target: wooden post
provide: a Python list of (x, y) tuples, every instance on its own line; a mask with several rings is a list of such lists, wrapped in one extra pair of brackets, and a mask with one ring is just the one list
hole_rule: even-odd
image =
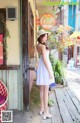
[(22, 0), (22, 41), (23, 49), (22, 47), (23, 51), (23, 97), (24, 105), (26, 109), (29, 109), (29, 82), (30, 78), (29, 65), (29, 55), (28, 50), (29, 52), (28, 48), (28, 44), (29, 42), (28, 37), (29, 39), (28, 25), (28, 0)]

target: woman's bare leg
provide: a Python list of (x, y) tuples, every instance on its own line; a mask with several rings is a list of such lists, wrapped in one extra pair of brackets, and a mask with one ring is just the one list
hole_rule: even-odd
[(44, 101), (43, 100), (44, 96), (43, 98), (44, 86), (42, 84), (40, 87), (40, 100), (41, 104), (40, 109), (41, 111), (44, 110)]
[(44, 112), (43, 119), (50, 118), (52, 118), (52, 115), (49, 113), (48, 108), (48, 96), (49, 86), (45, 85), (43, 90), (44, 90), (43, 96), (44, 98)]
[(47, 86), (44, 86), (44, 93), (43, 91), (44, 95), (43, 98), (44, 96), (44, 112), (47, 113), (48, 113), (48, 96), (49, 86), (45, 85)]
[(30, 78), (29, 91), (31, 92), (32, 87), (34, 83), (35, 78), (36, 80), (36, 75), (35, 71), (31, 70), (30, 71)]

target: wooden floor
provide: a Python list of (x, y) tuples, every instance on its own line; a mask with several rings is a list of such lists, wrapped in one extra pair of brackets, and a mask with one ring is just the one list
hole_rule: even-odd
[[(51, 119), (43, 120), (42, 116), (39, 115), (39, 107), (33, 107), (33, 109), (31, 109), (28, 113), (27, 111), (19, 112), (14, 113), (14, 123), (80, 123), (80, 68), (77, 73), (77, 71), (68, 71), (66, 75), (67, 81), (67, 87), (63, 87), (59, 85), (59, 87), (57, 87), (52, 91), (50, 91), (50, 98), (54, 100), (54, 105), (49, 108), (50, 112), (53, 116)], [(32, 78), (31, 81), (32, 83)], [(31, 85), (32, 87), (32, 84)]]
[(57, 103), (56, 97), (55, 96), (55, 92), (53, 91), (51, 92), (50, 93), (50, 99), (53, 99), (54, 102), (53, 106), (49, 107), (50, 112), (53, 116), (53, 118), (45, 120), (43, 120), (42, 116), (39, 115), (39, 106), (38, 108), (34, 108), (33, 110), (31, 110), (29, 117), (30, 116), (29, 122), (32, 123), (63, 123), (60, 115), (59, 110)]
[(55, 91), (57, 100), (60, 113), (61, 119), (62, 119), (62, 123), (80, 123), (80, 100), (78, 100), (75, 94), (71, 92), (72, 91), (68, 88), (64, 88), (62, 89), (56, 89)]
[(50, 94), (50, 98), (54, 100), (54, 104), (49, 109), (51, 113), (54, 116), (50, 119), (44, 120), (43, 121), (42, 116), (39, 115), (39, 107), (36, 108), (36, 107), (28, 112), (25, 111), (22, 113), (23, 112), (19, 113), (14, 113), (14, 123), (80, 123), (80, 69), (78, 73), (74, 71), (68, 71), (67, 78), (67, 87), (59, 87), (54, 89), (56, 90), (51, 91)]
[(33, 113), (32, 110), (29, 116), (30, 116), (29, 122), (30, 121), (29, 123), (36, 123), (34, 122), (39, 123), (80, 123), (80, 102), (79, 98), (78, 100), (76, 96), (69, 88), (65, 87), (66, 88), (58, 88), (54, 90), (56, 91), (53, 91), (50, 95), (50, 99), (51, 97), (54, 101), (53, 107), (52, 105), (50, 108), (49, 107), (51, 113), (53, 116), (51, 119), (43, 120), (41, 116), (39, 114), (39, 109), (34, 109)]
[[(43, 120), (42, 116), (39, 115), (39, 107), (36, 108), (35, 106), (32, 110), (28, 111), (30, 112), (25, 112), (25, 111), (22, 113), (23, 112), (19, 113), (14, 113), (14, 123), (80, 123), (80, 99), (75, 90), (74, 93), (72, 89), (71, 91), (71, 88), (67, 87), (62, 87), (64, 88), (56, 88), (55, 91), (51, 91), (50, 94), (50, 98), (54, 100), (54, 102), (53, 106), (49, 107), (50, 113), (54, 116), (51, 119)], [(80, 90), (80, 88), (79, 90), (78, 93)], [(79, 94), (80, 96), (80, 93)]]

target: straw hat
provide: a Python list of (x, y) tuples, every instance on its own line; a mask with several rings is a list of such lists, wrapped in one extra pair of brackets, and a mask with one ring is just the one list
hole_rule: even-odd
[(42, 29), (38, 31), (37, 34), (37, 40), (41, 35), (46, 34), (50, 35), (50, 32), (46, 31), (43, 29)]

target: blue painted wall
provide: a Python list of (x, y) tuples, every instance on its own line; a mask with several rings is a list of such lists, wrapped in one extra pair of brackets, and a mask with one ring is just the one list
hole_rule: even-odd
[[(69, 0), (69, 2), (76, 2), (78, 0)], [(60, 1), (62, 2), (66, 2), (68, 1), (62, 0)]]
[(76, 2), (78, 0), (68, 0), (71, 2)]
[(68, 8), (68, 25), (69, 25), (75, 29), (76, 17), (76, 5), (71, 6), (73, 5), (69, 5)]

